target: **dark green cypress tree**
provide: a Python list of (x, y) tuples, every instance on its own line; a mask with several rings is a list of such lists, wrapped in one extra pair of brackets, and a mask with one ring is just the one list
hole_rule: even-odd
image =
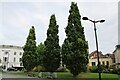
[(35, 33), (35, 29), (33, 25), (31, 29), (30, 28), (29, 34), (27, 38), (27, 40), (23, 48), (24, 52), (22, 58), (23, 65), (24, 67), (27, 71), (31, 71), (37, 64), (37, 56), (36, 47), (36, 43), (35, 39), (36, 41)]
[(37, 46), (37, 48), (38, 58), (37, 59), (38, 63), (37, 61), (38, 65), (38, 66), (42, 66), (43, 62), (43, 57), (45, 50), (45, 45), (41, 43)]
[(47, 31), (47, 37), (45, 43), (44, 41), (45, 47), (45, 52), (43, 58), (43, 65), (47, 71), (52, 72), (56, 71), (57, 69), (60, 65), (60, 49), (59, 42), (58, 29), (59, 25), (58, 27), (56, 20), (55, 15), (51, 15), (49, 27)]
[(62, 46), (62, 54), (63, 64), (67, 65), (66, 66), (74, 76), (77, 76), (80, 72), (85, 71), (86, 67), (86, 66), (88, 63), (88, 50), (87, 52), (88, 46), (86, 39), (85, 41), (84, 29), (81, 24), (81, 18), (78, 7), (77, 8), (77, 3), (72, 2), (70, 8), (69, 12), (70, 14), (68, 18), (68, 22), (67, 26), (65, 30), (66, 34), (66, 37)]

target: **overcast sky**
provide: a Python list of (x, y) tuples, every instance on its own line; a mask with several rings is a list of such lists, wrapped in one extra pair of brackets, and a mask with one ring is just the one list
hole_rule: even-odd
[[(2, 0), (2, 1), (0, 4), (0, 23), (1, 21), (0, 28), (0, 45), (6, 45), (4, 44), (11, 45), (22, 46), (25, 44), (27, 36), (28, 36), (29, 30), (32, 27), (30, 26), (35, 26), (36, 36), (37, 40), (37, 44), (46, 40), (46, 35), (49, 23), (50, 16), (53, 14), (55, 14), (57, 22), (57, 23), (59, 26), (59, 42), (61, 46), (66, 36), (64, 28), (66, 27), (68, 22), (67, 22), (69, 14), (70, 4), (71, 6), (71, 1), (66, 1), (56, 2), (52, 0), (48, 2), (49, 1), (42, 1), (36, 2), (32, 0), (26, 1), (28, 2), (21, 1), (21, 2), (18, 0), (18, 2), (17, 2), (14, 0), (8, 2), (8, 0)], [(93, 20), (98, 20), (103, 19), (107, 20), (103, 23), (98, 23), (96, 24), (97, 28), (98, 38), (99, 47), (99, 51), (101, 51), (104, 53), (102, 54), (111, 53), (114, 51), (115, 47), (118, 43), (118, 2), (117, 0), (113, 1), (113, 0), (106, 1), (96, 2), (93, 0), (90, 2), (89, 2), (86, 0), (83, 3), (83, 0), (78, 0), (80, 1), (76, 1), (80, 12), (81, 17), (87, 16), (88, 17)], [(87, 40), (89, 44), (89, 52), (96, 50), (95, 38), (94, 36), (93, 23), (92, 23), (88, 21), (83, 21), (81, 18), (82, 24), (82, 25), (84, 28), (85, 35)]]

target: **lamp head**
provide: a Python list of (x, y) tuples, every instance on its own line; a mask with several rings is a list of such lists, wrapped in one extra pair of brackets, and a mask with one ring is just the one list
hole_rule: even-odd
[(100, 20), (100, 24), (101, 23), (105, 22), (105, 20)]
[(81, 18), (84, 20), (90, 20), (86, 17)]

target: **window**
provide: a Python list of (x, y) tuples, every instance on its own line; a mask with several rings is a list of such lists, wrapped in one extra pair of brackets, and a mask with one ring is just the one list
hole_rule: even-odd
[(5, 54), (6, 55), (9, 53), (6, 51)]
[(7, 57), (3, 57), (3, 61), (6, 62), (8, 61), (8, 58)]
[(4, 69), (7, 67), (4, 65), (3, 68)]
[(105, 65), (105, 62), (103, 60), (102, 65)]
[(96, 65), (95, 62), (92, 62), (92, 66), (95, 66)]
[(106, 65), (109, 65), (109, 61), (106, 61)]
[(19, 62), (23, 61), (22, 60), (22, 58), (19, 58)]
[(114, 63), (115, 63), (115, 58), (111, 61)]
[(20, 52), (20, 55), (22, 55), (22, 52)]
[(14, 61), (15, 63), (16, 59), (14, 56)]
[(14, 55), (16, 55), (16, 52), (14, 52)]
[(20, 62), (20, 66), (23, 66), (22, 62), (21, 64)]

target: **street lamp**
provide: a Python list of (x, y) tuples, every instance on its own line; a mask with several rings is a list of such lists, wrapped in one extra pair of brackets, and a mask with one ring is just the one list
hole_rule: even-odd
[(84, 20), (88, 20), (94, 23), (94, 28), (95, 34), (96, 44), (97, 54), (98, 66), (99, 79), (100, 80), (101, 80), (101, 78), (100, 65), (99, 56), (98, 47), (97, 34), (96, 29), (97, 31), (95, 23), (101, 22), (99, 23), (102, 23), (106, 21), (104, 20), (99, 20), (97, 21), (89, 19), (86, 17), (81, 18)]

